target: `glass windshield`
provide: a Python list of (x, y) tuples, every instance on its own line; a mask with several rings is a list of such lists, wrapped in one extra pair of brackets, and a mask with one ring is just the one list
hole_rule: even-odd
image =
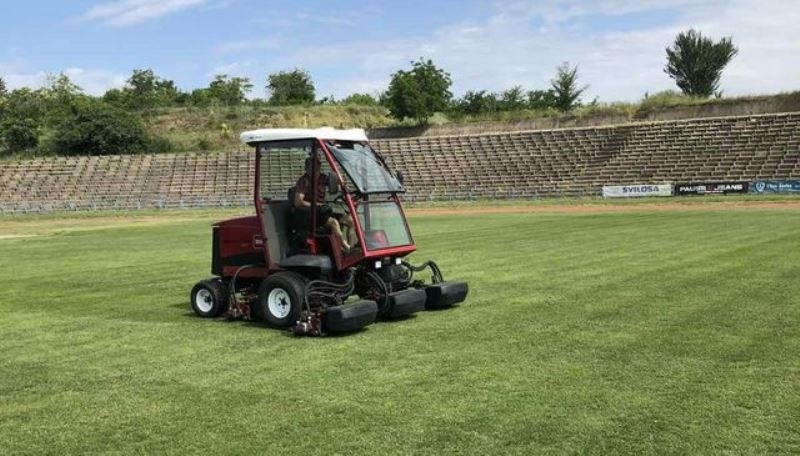
[(395, 177), (391, 175), (372, 149), (367, 144), (355, 142), (339, 141), (326, 141), (326, 144), (347, 175), (359, 191), (364, 194), (375, 193), (404, 192), (405, 190)]
[(411, 238), (407, 226), (397, 203), (393, 201), (380, 202), (363, 202), (358, 205), (357, 210), (359, 220), (364, 231), (364, 237), (368, 251), (386, 248), (403, 246), (411, 244)]

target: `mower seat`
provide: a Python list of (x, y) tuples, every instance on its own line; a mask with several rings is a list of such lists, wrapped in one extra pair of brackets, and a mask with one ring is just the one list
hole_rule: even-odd
[(265, 226), (265, 230), (270, 257), (274, 263), (279, 263), (290, 255), (290, 245), (289, 238), (290, 234), (289, 227), (291, 205), (289, 201), (283, 200), (269, 200), (265, 205), (265, 215), (264, 220)]

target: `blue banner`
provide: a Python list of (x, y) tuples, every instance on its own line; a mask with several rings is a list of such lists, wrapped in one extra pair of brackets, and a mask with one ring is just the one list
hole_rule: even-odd
[(751, 184), (749, 189), (750, 193), (796, 193), (800, 194), (800, 180), (787, 180), (783, 181), (756, 181)]

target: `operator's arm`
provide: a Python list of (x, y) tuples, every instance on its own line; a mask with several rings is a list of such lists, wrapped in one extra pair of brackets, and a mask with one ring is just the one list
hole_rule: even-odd
[(297, 191), (296, 191), (294, 195), (294, 206), (298, 208), (303, 207), (310, 207), (311, 205), (307, 200), (306, 202), (304, 198), (306, 194), (301, 192)]
[(302, 176), (297, 182), (295, 186), (294, 193), (294, 199), (292, 202), (295, 208), (299, 208), (310, 207), (311, 205), (309, 202), (305, 201), (305, 196), (308, 191), (310, 186), (307, 181), (308, 181), (307, 176)]

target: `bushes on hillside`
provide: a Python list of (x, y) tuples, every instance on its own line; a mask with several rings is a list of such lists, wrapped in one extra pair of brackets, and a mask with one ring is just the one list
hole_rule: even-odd
[(31, 119), (22, 119), (5, 122), (0, 128), (2, 143), (5, 149), (12, 151), (27, 151), (32, 150), (38, 146), (38, 134), (35, 122)]
[(140, 119), (129, 113), (105, 103), (91, 99), (84, 99), (76, 103), (72, 110), (54, 126), (48, 140), (47, 149), (55, 153), (70, 155), (106, 155), (143, 152), (151, 142)]
[(556, 109), (556, 94), (551, 90), (533, 90), (525, 92), (521, 86), (516, 86), (505, 91), (497, 93), (485, 91), (469, 91), (462, 97), (451, 102), (448, 113), (455, 118), (463, 118), (467, 116), (489, 116), (499, 113), (529, 111), (548, 111)]
[(172, 148), (165, 139), (153, 138), (148, 135), (141, 116), (127, 110), (125, 103), (120, 106), (113, 104), (113, 96), (108, 100), (87, 96), (63, 74), (48, 78), (48, 83), (44, 88), (33, 90), (25, 88), (15, 90), (3, 97), (2, 109), (0, 113), (0, 155), (27, 153), (37, 154), (100, 155), (141, 152), (145, 151), (162, 152)]

